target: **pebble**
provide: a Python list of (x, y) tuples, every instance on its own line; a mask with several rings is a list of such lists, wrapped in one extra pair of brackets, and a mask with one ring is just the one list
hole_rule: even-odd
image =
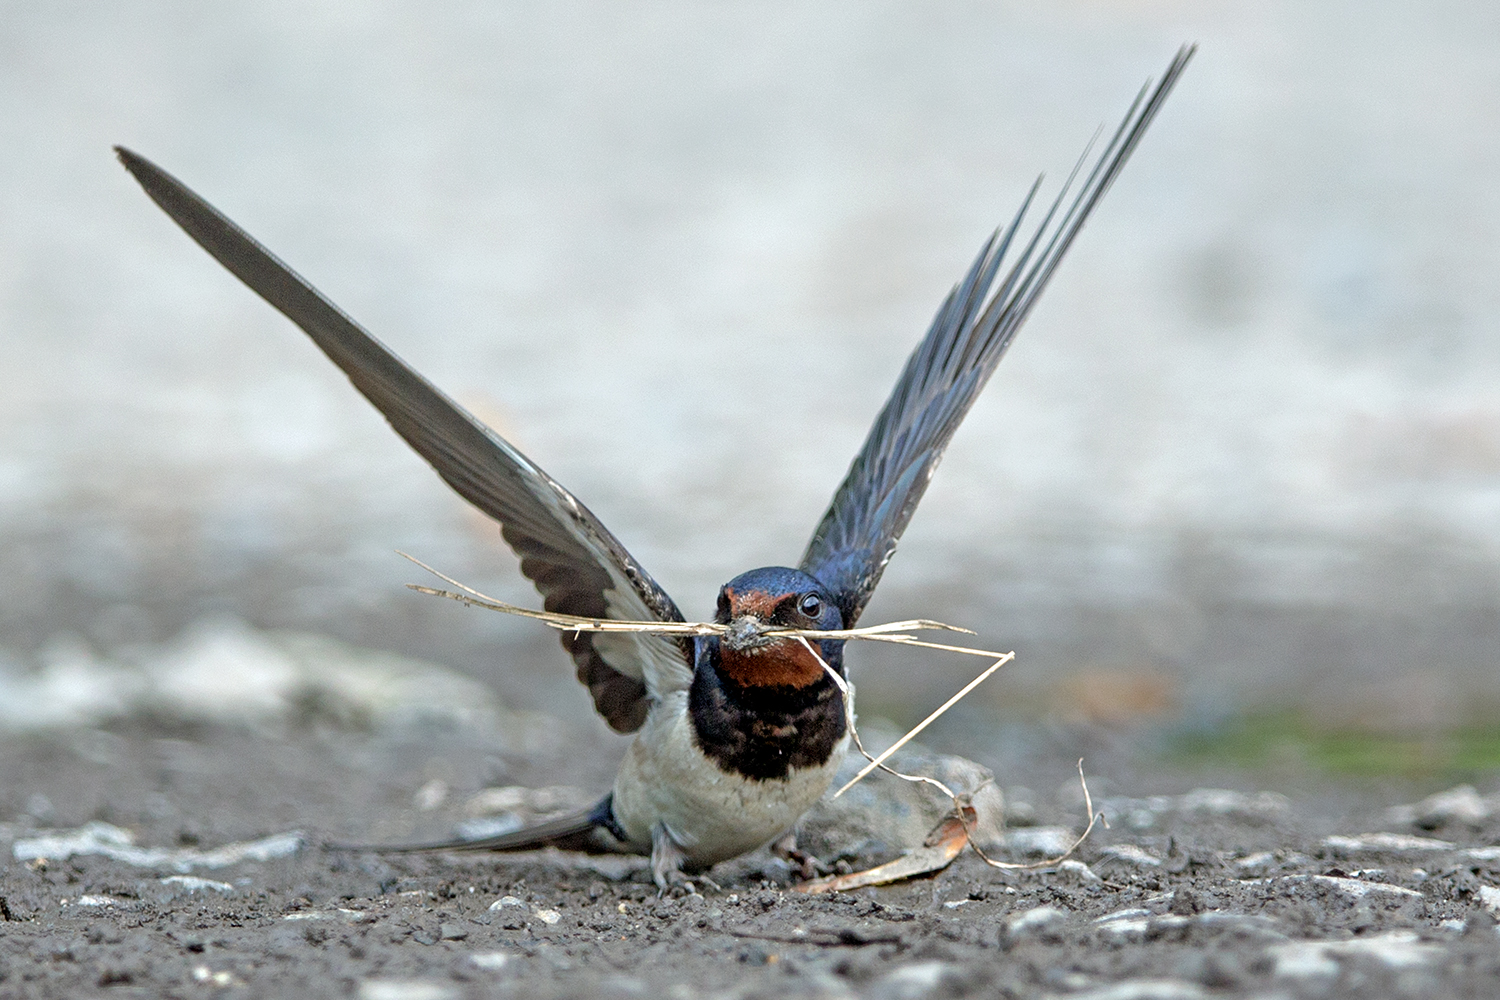
[(1127, 863), (1139, 867), (1161, 867), (1162, 861), (1139, 846), (1130, 844), (1117, 844), (1101, 848), (1099, 853), (1106, 858)]
[(936, 994), (947, 978), (959, 969), (955, 964), (941, 961), (925, 961), (903, 966), (888, 973), (875, 982), (868, 995), (873, 1000), (916, 1000)]
[(1457, 845), (1448, 841), (1395, 833), (1369, 833), (1353, 836), (1330, 836), (1324, 839), (1323, 844), (1331, 853), (1340, 856), (1362, 853), (1417, 853), (1455, 850)]
[(194, 981), (207, 984), (220, 988), (225, 988), (241, 984), (241, 980), (232, 973), (226, 970), (212, 970), (206, 965), (199, 965), (193, 967), (192, 974)]
[(489, 905), (488, 909), (491, 911), (498, 911), (508, 907), (526, 907), (526, 903), (517, 897), (507, 894)]
[(1066, 914), (1058, 908), (1044, 905), (1032, 908), (1010, 917), (1003, 924), (1003, 936), (1009, 940), (1017, 940), (1028, 937), (1045, 935), (1059, 928), (1066, 921)]
[(1276, 856), (1270, 852), (1258, 852), (1233, 861), (1233, 867), (1242, 874), (1251, 875), (1260, 874), (1272, 867), (1276, 862)]
[(79, 855), (101, 855), (124, 863), (142, 867), (165, 868), (186, 872), (196, 868), (222, 868), (245, 861), (261, 862), (294, 854), (303, 844), (302, 834), (296, 831), (279, 834), (253, 841), (237, 842), (210, 850), (154, 848), (136, 846), (131, 831), (100, 821), (93, 821), (73, 830), (51, 831), (40, 836), (15, 840), (11, 853), (17, 861), (61, 861)]
[(1265, 791), (1249, 794), (1232, 790), (1199, 788), (1178, 797), (1176, 804), (1177, 812), (1217, 816), (1236, 816), (1250, 818), (1261, 818), (1286, 812), (1290, 807), (1290, 800), (1280, 793)]
[(1100, 877), (1091, 870), (1088, 865), (1073, 859), (1066, 859), (1057, 864), (1057, 874), (1064, 878), (1081, 883), (1100, 882)]
[(1417, 803), (1392, 807), (1386, 814), (1387, 821), (1399, 824), (1407, 824), (1429, 829), (1455, 822), (1477, 827), (1490, 817), (1500, 806), (1499, 797), (1482, 798), (1473, 786), (1465, 784), (1435, 794)]
[(1201, 1000), (1206, 995), (1202, 987), (1195, 983), (1172, 979), (1146, 979), (1125, 981), (1080, 992), (1068, 994), (1068, 1000)]
[(236, 888), (229, 883), (193, 876), (180, 875), (166, 877), (159, 880), (162, 884), (180, 892), (193, 893), (201, 891), (212, 891), (224, 893), (233, 892)]
[[(122, 905), (125, 901), (116, 897), (101, 895), (81, 895), (72, 901), (74, 905), (88, 907), (112, 907)], [(60, 901), (63, 905), (67, 905), (69, 901), (64, 899)]]
[(1321, 875), (1287, 875), (1271, 880), (1256, 880), (1260, 881), (1293, 882), (1309, 882), (1334, 888), (1354, 898), (1361, 898), (1370, 894), (1385, 894), (1418, 899), (1424, 898), (1420, 892), (1391, 884), (1344, 877)]
[(1366, 955), (1393, 969), (1418, 967), (1428, 964), (1444, 953), (1442, 946), (1420, 942), (1416, 931), (1400, 930), (1371, 936), (1335, 941), (1295, 941), (1268, 946), (1265, 953), (1273, 960), (1275, 976), (1290, 978), (1329, 978), (1339, 975), (1339, 959)]
[(509, 953), (498, 951), (492, 952), (474, 953), (469, 956), (470, 962), (478, 968), (494, 971), (500, 970), (509, 964), (511, 957)]
[(359, 984), (358, 995), (359, 1000), (457, 1000), (460, 994), (455, 987), (429, 980), (411, 979), (366, 979)]
[(1025, 855), (1056, 856), (1063, 854), (1071, 848), (1077, 836), (1071, 829), (1064, 827), (1044, 826), (1009, 830), (1005, 832), (1004, 844), (1015, 853)]

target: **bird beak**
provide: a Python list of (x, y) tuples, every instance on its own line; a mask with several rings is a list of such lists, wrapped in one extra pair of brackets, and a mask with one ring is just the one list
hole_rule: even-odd
[(736, 651), (747, 651), (770, 644), (771, 640), (763, 636), (768, 624), (753, 615), (740, 615), (730, 621), (721, 641), (730, 649)]

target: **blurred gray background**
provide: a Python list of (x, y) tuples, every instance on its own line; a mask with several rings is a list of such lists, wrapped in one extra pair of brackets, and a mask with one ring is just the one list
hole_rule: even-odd
[[(1009, 218), (1038, 171), (1054, 183), (1184, 40), (1200, 53), (958, 435), (869, 612), (867, 622), (922, 614), (969, 625), (1020, 661), (984, 695), (987, 705), (1210, 719), (1257, 704), (1300, 701), (1341, 722), (1440, 725), (1500, 703), (1500, 284), (1500, 6), (1486, 2), (1063, 3), (558, 4), (0, 3), (0, 642), (9, 671), (24, 673), (86, 646), (99, 654), (166, 640), (207, 615), (320, 632), (449, 664), (491, 683), (510, 703), (588, 717), (555, 640), (535, 626), (409, 593), (402, 548), (503, 599), (536, 603), (495, 529), (453, 497), (301, 334), (196, 249), (141, 193), (108, 152), (121, 142), (160, 162), (229, 213), (440, 386), (494, 425), (593, 508), (692, 616), (709, 614), (717, 585), (746, 567), (794, 561), (929, 316), (992, 227)], [(862, 704), (898, 717), (967, 677), (972, 663), (859, 650)]]

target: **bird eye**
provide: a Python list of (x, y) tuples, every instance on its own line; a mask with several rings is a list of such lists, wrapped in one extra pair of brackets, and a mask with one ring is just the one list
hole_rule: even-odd
[(799, 603), (799, 609), (803, 615), (814, 620), (820, 616), (822, 609), (822, 602), (816, 594), (808, 593), (803, 596)]

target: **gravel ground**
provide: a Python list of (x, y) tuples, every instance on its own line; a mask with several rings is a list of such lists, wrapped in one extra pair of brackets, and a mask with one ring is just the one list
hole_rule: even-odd
[[(511, 822), (547, 813), (606, 785), (621, 744), (613, 738), (470, 701), (465, 717), (381, 715), (375, 676), (396, 676), (392, 662), (351, 656), (323, 673), (326, 683), (262, 689), (259, 713), (225, 699), (233, 722), (165, 707), (0, 734), (0, 995), (239, 996), (275, 995), (428, 998), (498, 996), (1130, 997), (1494, 995), (1500, 963), (1493, 911), (1500, 901), (1500, 803), (1467, 789), (1406, 808), (1367, 788), (1285, 796), (1241, 782), (1242, 791), (1193, 789), (1193, 774), (1114, 780), (1101, 804), (1112, 820), (1070, 862), (1033, 872), (998, 872), (967, 855), (938, 876), (818, 898), (795, 893), (790, 869), (766, 855), (721, 865), (695, 894), (660, 896), (638, 860), (558, 854), (386, 857), (325, 851), (327, 839), (397, 840), (447, 834), (458, 822)], [(1006, 784), (1011, 825), (1008, 851), (1021, 859), (1083, 823), (1081, 807)], [(823, 858), (858, 867), (890, 857), (892, 849), (833, 825), (814, 838)], [(1030, 761), (1031, 774), (1064, 775), (1070, 762)], [(227, 668), (217, 660), (225, 685), (242, 691), (248, 675)], [(872, 814), (891, 807), (879, 785), (863, 800)]]

